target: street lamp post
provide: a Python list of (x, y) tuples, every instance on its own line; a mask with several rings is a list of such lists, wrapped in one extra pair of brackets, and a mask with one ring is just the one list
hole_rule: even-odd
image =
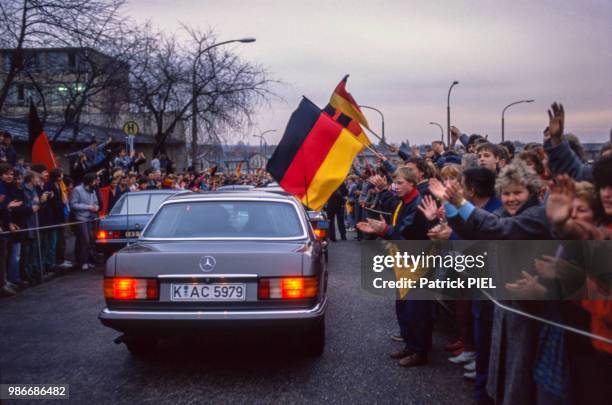
[(450, 145), (450, 125), (451, 127), (450, 120), (450, 96), (452, 88), (460, 82), (454, 80), (449, 89), (447, 99), (447, 145)]
[(263, 156), (264, 155), (265, 157), (265, 149), (263, 149), (262, 145), (265, 145), (266, 150), (267, 148), (267, 142), (265, 139), (264, 135), (271, 132), (276, 132), (276, 130), (275, 129), (271, 129), (263, 132), (258, 135), (257, 134), (253, 134), (253, 137), (259, 138), (260, 140), (260, 150)]
[(376, 111), (381, 117), (381, 121), (382, 123), (381, 128), (381, 132), (382, 140), (385, 144), (386, 143), (385, 132), (385, 122), (383, 113), (378, 109), (373, 107), (364, 105), (361, 105), (358, 107), (363, 108), (370, 109)]
[(430, 125), (435, 125), (439, 127), (441, 131), (441, 141), (444, 142), (444, 135), (443, 128), (440, 123), (434, 122), (429, 122)]
[(528, 99), (530, 100), (522, 100), (511, 103), (505, 107), (502, 111), (502, 127), (501, 138), (503, 143), (505, 140), (505, 120), (504, 115), (505, 117), (505, 111), (510, 107), (517, 104), (524, 103), (530, 103), (534, 101), (533, 99)]
[(197, 138), (197, 113), (198, 109), (196, 81), (197, 77), (197, 67), (201, 56), (213, 48), (223, 45), (236, 42), (247, 43), (255, 42), (256, 38), (240, 38), (242, 39), (229, 40), (214, 44), (200, 51), (196, 56), (193, 63), (192, 80), (192, 118), (191, 127), (192, 137), (191, 145), (192, 153), (192, 165), (195, 170), (196, 166), (197, 156), (198, 155), (197, 146), (198, 145)]

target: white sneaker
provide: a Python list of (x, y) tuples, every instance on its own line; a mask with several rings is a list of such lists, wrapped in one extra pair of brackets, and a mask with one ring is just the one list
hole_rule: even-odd
[(73, 263), (67, 260), (63, 261), (58, 267), (65, 268), (71, 268), (73, 265)]
[(81, 270), (87, 271), (88, 269), (89, 271), (89, 266), (88, 264), (84, 264), (81, 266)]
[(470, 362), (464, 366), (464, 369), (469, 372), (475, 371), (476, 367), (476, 363), (477, 362), (473, 361), (471, 362)]
[(462, 364), (472, 362), (470, 361), (475, 361), (476, 353), (474, 352), (469, 352), (465, 351), (463, 352), (457, 356), (449, 358), (449, 362), (456, 364)]
[(475, 380), (476, 378), (476, 372), (474, 371), (470, 372), (467, 372), (463, 374), (464, 378), (471, 380)]

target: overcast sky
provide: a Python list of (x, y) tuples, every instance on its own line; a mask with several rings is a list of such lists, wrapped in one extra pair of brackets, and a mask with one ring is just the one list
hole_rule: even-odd
[[(612, 2), (608, 0), (581, 1), (551, 0), (476, 1), (246, 0), (130, 0), (127, 12), (140, 21), (149, 20), (168, 32), (178, 30), (179, 22), (216, 30), (219, 41), (254, 36), (258, 42), (234, 45), (232, 49), (247, 60), (263, 65), (286, 85), (273, 89), (285, 98), (258, 112), (256, 130), (277, 129), (276, 133), (266, 135), (269, 143), (277, 142), (284, 130), (290, 114), (298, 105), (301, 95), (305, 95), (323, 108), (335, 86), (345, 74), (351, 74), (347, 87), (358, 103), (377, 107), (385, 114), (386, 137), (393, 142), (409, 139), (412, 143), (424, 143), (440, 136), (440, 130), (428, 123), (436, 120), (446, 129), (446, 100), (448, 89), (453, 80), (460, 81), (451, 94), (451, 122), (465, 132), (487, 134), (492, 141), (499, 141), (501, 136), (501, 109), (513, 101), (532, 98), (536, 102), (512, 107), (506, 112), (506, 139), (541, 141), (541, 132), (547, 123), (546, 110), (553, 100), (561, 101), (566, 107), (566, 131), (578, 134), (584, 142), (608, 140), (612, 122)], [(372, 111), (364, 110), (372, 128), (380, 129), (380, 117)]]

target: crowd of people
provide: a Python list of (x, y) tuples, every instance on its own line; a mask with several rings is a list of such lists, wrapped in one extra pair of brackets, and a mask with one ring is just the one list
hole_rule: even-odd
[[(451, 146), (435, 140), (422, 154), (421, 149), (392, 148), (396, 158), (378, 154), (378, 165), (355, 165), (343, 185), (333, 193), (324, 209), (330, 222), (329, 239), (347, 239), (347, 231), (355, 231), (357, 240), (609, 240), (612, 233), (612, 144), (604, 143), (595, 162), (588, 162), (578, 137), (564, 133), (565, 110), (555, 102), (549, 112), (549, 121), (541, 143), (529, 143), (519, 153), (512, 142), (494, 143), (479, 134), (466, 135), (456, 127), (451, 127)], [(475, 381), (475, 398), (478, 404), (549, 403), (553, 404), (598, 403), (610, 392), (609, 373), (612, 368), (612, 308), (610, 304), (610, 275), (581, 272), (585, 287), (581, 297), (563, 301), (543, 301), (555, 283), (563, 283), (563, 275), (550, 264), (563, 259), (563, 250), (557, 256), (537, 260), (531, 272), (521, 273), (504, 287), (518, 298), (534, 298), (527, 301), (504, 301), (505, 305), (587, 332), (587, 337), (550, 323), (540, 322), (503, 308), (488, 299), (458, 300), (445, 303), (453, 312), (455, 335), (443, 348), (451, 353), (448, 361), (463, 366), (465, 378)], [(198, 172), (189, 168), (179, 173), (174, 162), (162, 154), (148, 162), (144, 155), (118, 146), (114, 151), (110, 139), (99, 143), (95, 139), (84, 149), (65, 156), (70, 162), (70, 171), (25, 163), (11, 145), (11, 135), (4, 131), (0, 143), (0, 293), (8, 296), (72, 267), (88, 271), (96, 260), (92, 244), (96, 220), (109, 212), (124, 193), (150, 189), (213, 190), (228, 183), (264, 186), (273, 180), (261, 169), (254, 174), (220, 173), (214, 167)], [(397, 299), (395, 308), (400, 331), (390, 338), (405, 345), (390, 355), (403, 367), (426, 365), (431, 348), (436, 301)], [(75, 263), (66, 260), (70, 235), (74, 235)], [(593, 370), (609, 370), (594, 375)]]
[[(451, 128), (451, 146), (435, 140), (422, 155), (419, 148), (396, 150), (397, 159), (378, 154), (378, 165), (360, 164), (335, 193), (327, 209), (331, 221), (336, 221), (343, 240), (346, 236), (345, 227), (356, 230), (358, 240), (477, 240), (514, 241), (519, 240), (600, 241), (599, 248), (609, 252), (610, 245), (605, 243), (612, 236), (612, 144), (604, 143), (595, 162), (588, 162), (581, 144), (576, 136), (564, 133), (565, 112), (562, 105), (555, 103), (551, 107), (542, 142), (527, 144), (519, 153), (512, 142), (496, 144), (477, 134), (467, 135), (455, 127)], [(555, 257), (546, 256), (534, 261), (533, 268), (516, 274), (502, 286), (514, 299), (502, 301), (505, 308), (480, 295), (471, 300), (445, 301), (445, 307), (452, 309), (455, 334), (443, 348), (450, 352), (449, 361), (463, 367), (464, 378), (474, 381), (475, 399), (478, 404), (532, 404), (604, 403), (611, 395), (610, 373), (612, 369), (612, 306), (609, 302), (612, 282), (609, 266), (596, 272), (584, 266), (571, 273), (583, 287), (571, 300), (554, 295), (570, 276), (561, 264), (571, 262), (566, 245)], [(432, 333), (437, 301), (412, 299), (408, 294), (395, 302), (399, 333), (389, 336), (404, 346), (389, 355), (404, 367), (427, 365), (432, 345)], [(503, 260), (511, 263), (518, 256), (516, 251), (501, 252)], [(536, 321), (524, 313), (552, 322)], [(574, 330), (586, 332), (585, 337)]]
[[(23, 156), (18, 155), (11, 143), (12, 138), (9, 132), (0, 132), (0, 296), (16, 295), (20, 290), (40, 283), (72, 269), (89, 270), (101, 259), (94, 248), (97, 220), (109, 213), (124, 193), (155, 189), (198, 190), (214, 190), (222, 185), (241, 184), (266, 185), (271, 180), (261, 168), (256, 173), (242, 174), (237, 170), (231, 173), (218, 172), (215, 166), (199, 172), (189, 168), (183, 172), (177, 172), (175, 163), (161, 153), (148, 162), (143, 153), (133, 151), (129, 153), (123, 145), (113, 145), (110, 138), (101, 143), (94, 138), (87, 147), (64, 156), (69, 164), (68, 174), (61, 168), (49, 168), (41, 164), (26, 164)], [(67, 260), (68, 251), (74, 251), (74, 261)]]

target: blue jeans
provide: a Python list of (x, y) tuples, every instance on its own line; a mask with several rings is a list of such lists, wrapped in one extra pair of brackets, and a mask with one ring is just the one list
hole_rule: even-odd
[(24, 261), (24, 274), (26, 278), (30, 280), (34, 280), (41, 277), (41, 273), (39, 252), (38, 241), (35, 237), (34, 239), (27, 239), (26, 241), (22, 242), (21, 253), (22, 260)]
[(8, 271), (7, 277), (10, 282), (17, 283), (21, 281), (20, 270), (21, 248), (21, 242), (11, 242), (9, 250)]
[(396, 300), (396, 313), (401, 335), (406, 344), (406, 349), (412, 350), (420, 355), (426, 356), (431, 349), (434, 318), (435, 302), (425, 300), (405, 299), (403, 300)]
[(56, 254), (58, 235), (58, 229), (49, 229), (41, 232), (42, 246), (42, 261), (44, 269), (49, 270), (56, 265)]

